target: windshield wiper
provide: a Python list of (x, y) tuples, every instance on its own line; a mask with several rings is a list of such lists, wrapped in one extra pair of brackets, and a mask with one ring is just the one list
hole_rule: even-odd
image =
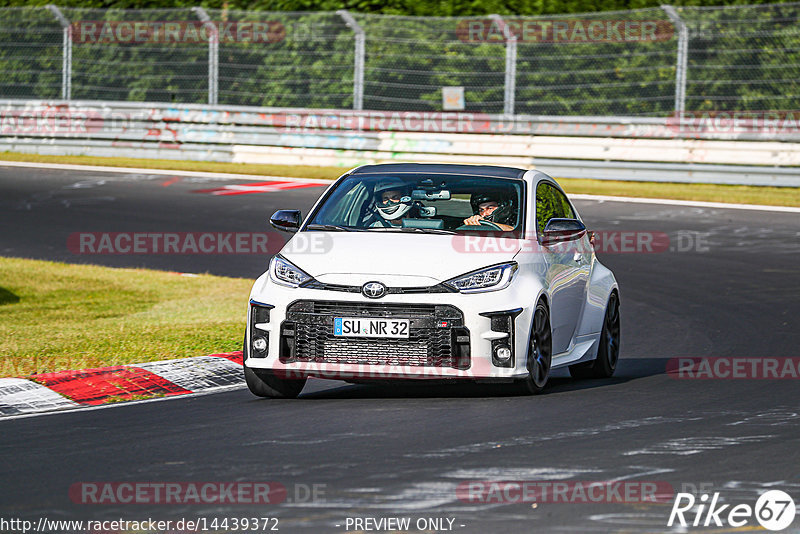
[(355, 231), (362, 231), (362, 229), (329, 224), (317, 224), (314, 223), (306, 225), (306, 229), (311, 230), (317, 230), (340, 231), (344, 231), (348, 232)]
[(456, 235), (456, 232), (448, 230), (441, 229), (427, 228), (411, 227), (402, 228), (403, 231), (409, 231), (421, 233), (425, 233), (447, 235)]
[(430, 228), (410, 227), (378, 227), (374, 228), (370, 228), (369, 231), (401, 232), (420, 233), (426, 233), (448, 235), (456, 235), (456, 232), (448, 230)]
[(316, 230), (337, 231), (356, 232), (375, 231), (394, 232), (425, 233), (451, 235), (455, 235), (456, 232), (440, 229), (412, 227), (375, 227), (367, 228), (343, 226), (330, 224), (321, 224), (311, 223), (306, 226), (306, 230)]

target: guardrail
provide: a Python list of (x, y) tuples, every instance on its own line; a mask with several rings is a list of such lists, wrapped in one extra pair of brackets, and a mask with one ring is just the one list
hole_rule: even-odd
[(741, 132), (710, 129), (686, 131), (679, 121), (661, 118), (615, 117), (550, 117), (489, 115), (459, 112), (391, 112), (234, 107), (118, 102), (84, 102), (0, 100), (0, 151), (33, 152), (45, 154), (114, 156), (278, 164), (328, 165), (346, 167), (381, 161), (432, 161), (536, 167), (560, 177), (790, 186), (800, 186), (800, 135), (788, 131), (777, 137), (764, 132)]

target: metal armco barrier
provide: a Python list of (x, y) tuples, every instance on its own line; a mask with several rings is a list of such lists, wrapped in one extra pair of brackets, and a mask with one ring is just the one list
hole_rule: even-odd
[(365, 163), (392, 161), (458, 162), (539, 168), (560, 177), (787, 186), (800, 186), (800, 134), (790, 132), (777, 136), (766, 133), (717, 131), (685, 132), (677, 121), (661, 118), (613, 117), (545, 117), (492, 115), (460, 112), (390, 112), (232, 107), (119, 102), (60, 102), (0, 100), (0, 151), (255, 163), (318, 165), (350, 167)]

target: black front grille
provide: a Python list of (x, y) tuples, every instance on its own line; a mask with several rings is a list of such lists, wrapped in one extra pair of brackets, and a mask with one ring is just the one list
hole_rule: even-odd
[[(433, 286), (405, 287), (387, 287), (386, 294), (413, 294), (436, 293), (452, 293), (457, 291), (441, 283)], [(317, 289), (331, 291), (336, 291), (352, 293), (361, 293), (362, 286), (357, 286), (334, 284), (324, 283), (313, 279), (301, 285), (305, 289)]]
[(463, 318), (458, 310), (450, 306), (439, 306), (440, 310), (437, 317), (436, 306), (428, 305), (412, 305), (367, 304), (348, 302), (314, 302), (310, 313), (315, 315), (328, 316), (355, 316), (397, 318), (427, 318), (432, 320), (438, 317), (444, 320), (448, 318), (454, 320)]
[[(393, 365), (466, 369), (470, 367), (469, 332), (463, 325), (463, 315), (457, 308), (447, 305), (388, 304), (316, 301), (298, 301), (288, 306), (286, 320), (281, 327), (281, 341), (280, 360), (285, 363), (308, 362), (371, 365)], [(377, 317), (410, 319), (409, 339), (392, 339), (337, 337), (333, 333), (333, 321), (334, 317)]]

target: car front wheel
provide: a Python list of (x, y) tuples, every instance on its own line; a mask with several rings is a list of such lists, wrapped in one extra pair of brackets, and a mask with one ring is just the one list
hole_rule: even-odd
[(537, 394), (543, 390), (547, 382), (552, 362), (552, 341), (548, 309), (543, 302), (538, 302), (535, 312), (526, 358), (528, 375), (520, 384), (522, 392), (528, 394)]
[[(295, 398), (299, 395), (306, 383), (306, 379), (283, 379), (276, 376), (270, 371), (262, 369), (253, 369), (244, 364), (244, 370), (245, 380), (250, 392), (259, 397), (278, 398)], [(243, 346), (243, 353), (247, 354), (247, 346)]]

